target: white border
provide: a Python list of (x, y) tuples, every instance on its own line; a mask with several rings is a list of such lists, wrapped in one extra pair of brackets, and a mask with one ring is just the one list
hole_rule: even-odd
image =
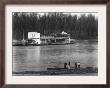
[[(6, 59), (5, 66), (5, 83), (8, 84), (106, 84), (106, 5), (6, 5), (5, 10), (5, 18), (6, 16), (5, 23), (5, 31), (6, 29), (5, 38), (5, 47), (6, 45), (5, 52)], [(58, 11), (63, 12), (98, 12), (98, 76), (12, 76), (12, 12), (60, 12)]]

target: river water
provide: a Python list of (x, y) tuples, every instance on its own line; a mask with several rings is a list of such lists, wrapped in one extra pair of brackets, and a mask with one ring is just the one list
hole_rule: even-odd
[(98, 43), (96, 42), (80, 41), (77, 42), (77, 43), (66, 45), (53, 45), (37, 46), (13, 46), (13, 72), (31, 71), (44, 71), (49, 67), (63, 67), (64, 63), (67, 62), (67, 64), (70, 60), (70, 63), (71, 67), (74, 67), (74, 63), (76, 62), (80, 62), (82, 68), (83, 67), (89, 67), (87, 66), (92, 67), (90, 66), (94, 67), (98, 67)]

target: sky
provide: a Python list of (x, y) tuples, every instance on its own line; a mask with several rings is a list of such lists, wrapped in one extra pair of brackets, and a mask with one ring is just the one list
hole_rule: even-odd
[[(98, 18), (98, 13), (96, 12), (61, 12), (61, 13), (69, 15), (70, 13), (72, 16), (77, 15), (77, 17), (79, 17), (83, 14), (87, 15), (86, 16), (90, 14), (92, 14), (92, 15), (96, 17), (94, 18)], [(51, 13), (53, 12), (19, 12), (18, 11), (19, 15), (23, 13), (28, 14), (26, 15), (30, 15), (32, 13), (37, 13), (38, 16), (38, 13), (41, 17), (42, 16), (46, 14)]]

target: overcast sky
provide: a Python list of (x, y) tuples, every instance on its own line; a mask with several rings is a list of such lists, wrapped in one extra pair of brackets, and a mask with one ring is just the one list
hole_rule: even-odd
[[(75, 15), (77, 15), (79, 17), (83, 14), (87, 15), (86, 16), (90, 14), (91, 14), (97, 18), (98, 18), (98, 13), (96, 12), (76, 12), (78, 13), (74, 12), (65, 12), (63, 13), (62, 11), (61, 13), (69, 15), (70, 14), (74, 16)], [(31, 15), (29, 14), (34, 13), (38, 15), (38, 13), (41, 17), (42, 16), (46, 14), (53, 13), (55, 12), (18, 12), (18, 15), (22, 14), (22, 13), (27, 15)]]

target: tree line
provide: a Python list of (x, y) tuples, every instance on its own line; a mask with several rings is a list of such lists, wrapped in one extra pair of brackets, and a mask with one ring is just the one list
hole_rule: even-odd
[(24, 38), (27, 39), (28, 32), (38, 32), (42, 34), (43, 35), (51, 35), (61, 33), (63, 31), (68, 32), (66, 33), (70, 34), (72, 39), (97, 39), (98, 35), (98, 17), (97, 19), (94, 15), (90, 14), (87, 15), (83, 14), (80, 16), (68, 14), (66, 14), (59, 12), (43, 13), (43, 15), (42, 15), (38, 13), (33, 12), (33, 13), (14, 12), (12, 16), (12, 25), (13, 35), (13, 39), (19, 40), (23, 39), (23, 35), (24, 33)]

